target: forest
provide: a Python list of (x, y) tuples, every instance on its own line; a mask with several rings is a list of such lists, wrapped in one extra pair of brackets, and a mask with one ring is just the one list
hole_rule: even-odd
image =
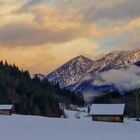
[(76, 94), (71, 92), (71, 91), (64, 89), (60, 89), (59, 85), (57, 84), (50, 83), (47, 79), (42, 80), (42, 81), (36, 76), (32, 78), (29, 72), (27, 71), (21, 70), (14, 64), (12, 65), (2, 61), (0, 63), (0, 104), (13, 104), (15, 113), (27, 115), (36, 115), (54, 117), (59, 117), (62, 115), (62, 111), (59, 108), (59, 103), (84, 105), (84, 103), (82, 94)]

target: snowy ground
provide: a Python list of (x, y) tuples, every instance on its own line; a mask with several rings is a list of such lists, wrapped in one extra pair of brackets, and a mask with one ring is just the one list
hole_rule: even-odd
[(62, 119), (51, 118), (32, 116), (13, 115), (11, 116), (0, 116), (0, 139), (3, 140), (140, 140), (140, 122), (130, 121), (126, 120), (124, 124), (118, 123), (93, 122), (89, 119)]
[(77, 118), (82, 119), (91, 119), (88, 117), (88, 113), (85, 112), (75, 111), (65, 109), (64, 111), (67, 118), (70, 119), (77, 119), (75, 118), (79, 119)]

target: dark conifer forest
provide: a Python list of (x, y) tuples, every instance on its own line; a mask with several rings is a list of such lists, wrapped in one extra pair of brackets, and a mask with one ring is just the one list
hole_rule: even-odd
[(59, 108), (59, 103), (84, 105), (83, 104), (83, 98), (81, 94), (77, 94), (73, 93), (68, 90), (64, 89), (60, 89), (60, 88), (58, 84), (55, 85), (51, 83), (46, 79), (45, 79), (41, 81), (37, 77), (31, 78), (31, 77), (28, 71), (19, 70), (19, 68), (15, 65), (10, 65), (6, 62), (3, 63), (1, 60), (0, 65), (0, 104), (13, 104), (15, 109), (15, 113), (21, 114), (32, 115), (37, 115), (54, 117), (60, 117), (61, 115), (61, 111)]

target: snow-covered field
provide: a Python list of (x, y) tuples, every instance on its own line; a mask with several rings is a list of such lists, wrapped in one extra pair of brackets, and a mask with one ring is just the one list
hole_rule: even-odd
[(77, 118), (82, 119), (89, 119), (91, 118), (87, 117), (89, 115), (85, 112), (75, 111), (65, 109), (64, 111), (67, 118), (70, 119), (77, 119), (75, 118), (79, 119)]
[(0, 140), (140, 140), (140, 122), (130, 121), (126, 120), (124, 124), (118, 123), (95, 122), (93, 122), (89, 119), (63, 119), (51, 118), (32, 116), (13, 115), (11, 116), (0, 116)]

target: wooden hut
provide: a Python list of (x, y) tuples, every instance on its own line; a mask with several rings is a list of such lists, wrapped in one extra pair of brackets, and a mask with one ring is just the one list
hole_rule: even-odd
[(124, 114), (125, 104), (92, 104), (91, 108), (90, 109), (90, 115), (92, 116), (92, 120), (95, 121), (99, 121), (114, 122), (123, 122), (124, 120)]
[(13, 106), (14, 105), (0, 105), (0, 115), (11, 115), (12, 114)]

